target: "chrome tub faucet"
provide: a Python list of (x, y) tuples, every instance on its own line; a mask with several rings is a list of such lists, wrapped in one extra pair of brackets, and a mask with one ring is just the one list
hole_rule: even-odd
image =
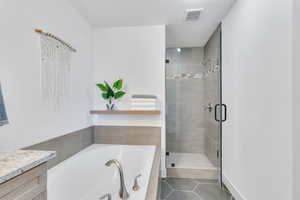
[(112, 166), (110, 165), (115, 165), (118, 169), (120, 177), (120, 186), (119, 195), (122, 200), (127, 200), (129, 198), (129, 194), (126, 188), (124, 177), (124, 174), (123, 169), (121, 164), (118, 160), (114, 159), (107, 161), (105, 165), (108, 167)]

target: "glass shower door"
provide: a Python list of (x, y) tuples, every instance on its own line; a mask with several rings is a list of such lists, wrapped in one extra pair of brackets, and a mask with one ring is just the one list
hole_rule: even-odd
[(204, 64), (208, 72), (206, 76), (204, 84), (207, 91), (205, 95), (207, 99), (207, 110), (211, 110), (211, 112), (206, 112), (206, 138), (205, 142), (206, 148), (206, 154), (209, 159), (217, 169), (217, 177), (221, 186), (222, 184), (222, 123), (227, 119), (226, 112), (226, 105), (222, 104), (222, 55), (221, 46), (222, 40), (221, 24), (213, 34), (207, 43), (204, 48), (205, 63)]
[(221, 187), (223, 187), (223, 173), (222, 168), (223, 162), (222, 158), (223, 152), (222, 133), (223, 135), (222, 128), (223, 124), (227, 119), (227, 108), (226, 104), (223, 103), (222, 96), (223, 91), (222, 88), (222, 25), (220, 24), (217, 31), (218, 33), (218, 47), (219, 51), (218, 55), (219, 59), (218, 66), (219, 66), (218, 79), (218, 102), (215, 106), (215, 120), (218, 125), (218, 143), (219, 145), (217, 154), (219, 163), (219, 173), (218, 180)]
[(224, 111), (226, 107), (222, 103), (222, 96), (221, 41), (221, 27), (219, 27), (212, 35), (205, 46), (197, 47), (184, 47), (170, 48), (166, 49), (166, 93), (167, 105), (166, 136), (166, 143), (167, 153), (166, 157), (167, 175), (169, 177), (201, 179), (218, 179), (221, 184), (222, 182), (222, 123), (225, 119)]

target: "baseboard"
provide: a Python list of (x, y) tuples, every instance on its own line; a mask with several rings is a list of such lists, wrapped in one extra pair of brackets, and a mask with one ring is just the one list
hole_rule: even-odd
[(232, 195), (235, 199), (236, 200), (247, 200), (237, 189), (225, 175), (224, 174), (222, 175), (223, 179), (223, 183), (231, 193)]

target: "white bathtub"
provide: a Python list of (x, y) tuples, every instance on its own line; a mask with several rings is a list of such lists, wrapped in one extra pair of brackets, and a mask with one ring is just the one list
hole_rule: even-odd
[[(108, 167), (105, 166), (106, 161), (113, 159), (119, 160), (123, 166), (126, 186), (130, 195), (129, 200), (144, 200), (146, 197), (147, 190), (155, 152), (155, 146), (141, 146), (119, 145), (106, 145), (96, 144), (87, 148), (61, 163), (48, 171), (48, 200), (99, 200), (100, 197), (108, 193), (112, 194), (113, 200), (119, 199), (118, 194), (120, 183), (118, 171), (114, 166)], [(134, 192), (132, 189), (134, 183), (134, 179), (139, 174), (143, 174), (138, 180), (141, 190)]]

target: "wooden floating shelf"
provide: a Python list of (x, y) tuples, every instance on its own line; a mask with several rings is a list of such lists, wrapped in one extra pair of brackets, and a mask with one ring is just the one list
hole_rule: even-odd
[(160, 115), (161, 113), (161, 111), (159, 110), (94, 110), (90, 111), (91, 114), (106, 115)]

